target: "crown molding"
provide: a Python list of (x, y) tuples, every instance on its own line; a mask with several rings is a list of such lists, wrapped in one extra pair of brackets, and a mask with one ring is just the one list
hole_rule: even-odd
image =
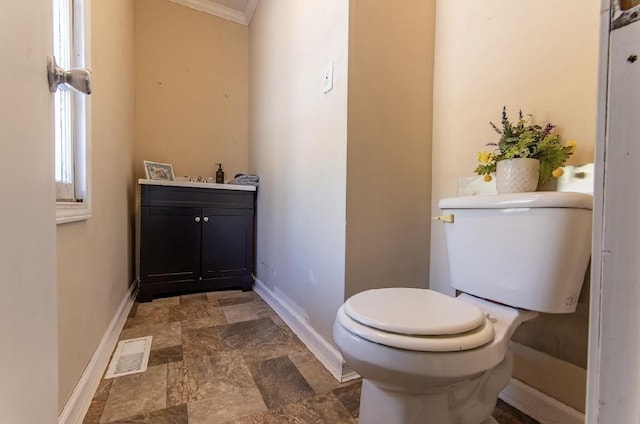
[(221, 5), (211, 0), (168, 0), (174, 3), (178, 4), (200, 11), (228, 20), (247, 26), (249, 25), (256, 7), (259, 0), (249, 0), (243, 12)]
[(259, 0), (248, 0), (247, 4), (245, 8), (244, 14), (247, 21), (247, 22), (246, 26), (250, 24)]

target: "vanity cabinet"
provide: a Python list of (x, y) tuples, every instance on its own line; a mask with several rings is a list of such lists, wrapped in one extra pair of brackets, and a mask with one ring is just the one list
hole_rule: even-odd
[(240, 189), (212, 188), (217, 185), (205, 183), (193, 183), (189, 186), (146, 184), (140, 183), (140, 205), (137, 223), (137, 276), (140, 283), (139, 301), (148, 301), (158, 295), (170, 295), (229, 288), (240, 288), (246, 291), (252, 289), (254, 266), (254, 230), (255, 192), (244, 187)]

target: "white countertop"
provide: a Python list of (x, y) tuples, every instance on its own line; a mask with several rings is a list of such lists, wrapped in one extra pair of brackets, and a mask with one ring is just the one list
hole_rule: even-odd
[(256, 191), (256, 187), (251, 185), (222, 184), (218, 183), (199, 182), (179, 181), (149, 180), (151, 179), (139, 179), (137, 184), (144, 185), (158, 185), (163, 186), (186, 187), (232, 190), (249, 191)]

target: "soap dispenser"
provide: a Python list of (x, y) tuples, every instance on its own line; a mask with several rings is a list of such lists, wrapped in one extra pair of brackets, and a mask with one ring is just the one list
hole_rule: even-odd
[(215, 182), (218, 183), (223, 184), (224, 182), (224, 172), (222, 168), (222, 164), (220, 163), (216, 163), (217, 166), (218, 164), (218, 170), (217, 168)]

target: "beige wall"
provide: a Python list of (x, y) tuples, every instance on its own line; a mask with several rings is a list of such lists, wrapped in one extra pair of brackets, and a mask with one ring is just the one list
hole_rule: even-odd
[(431, 141), (434, 33), (435, 29), (435, 1), (415, 2), (409, 7), (397, 7), (390, 14), (388, 2), (381, 0), (351, 0), (350, 4), (349, 35), (347, 186), (346, 279), (345, 297), (370, 288), (397, 286), (426, 287), (428, 278), (431, 174)]
[(93, 91), (92, 96), (92, 195), (93, 216), (87, 221), (57, 225), (58, 266), (59, 406), (61, 410), (78, 381), (117, 310), (132, 280), (132, 232), (134, 101), (134, 74), (133, 5), (129, 0), (93, 0), (91, 13)]
[(143, 160), (171, 163), (177, 176), (214, 176), (217, 162), (223, 163), (226, 179), (232, 178), (236, 173), (248, 171), (248, 27), (164, 0), (135, 0), (136, 92), (136, 125), (135, 168), (137, 177), (144, 177)]
[[(344, 297), (345, 194), (346, 186), (348, 4), (340, 0), (305, 2), (294, 0), (260, 1), (250, 27), (250, 169), (261, 177), (257, 211), (257, 277), (280, 296), (286, 296), (301, 315), (308, 317), (310, 325), (328, 341), (332, 340), (332, 327), (336, 312)], [(332, 60), (334, 64), (334, 79), (333, 90), (324, 95), (322, 86), (324, 69)]]
[[(433, 170), (432, 215), (438, 214), (437, 202), (441, 198), (457, 195), (457, 178), (473, 175), (476, 164), (475, 154), (496, 137), (487, 123), (499, 121), (502, 106), (506, 105), (513, 116), (520, 107), (524, 112), (534, 114), (540, 123), (554, 122), (563, 137), (578, 140), (579, 148), (569, 164), (592, 162), (595, 139), (597, 72), (599, 24), (599, 0), (574, 0), (558, 2), (553, 0), (528, 0), (524, 1), (492, 0), (477, 2), (447, 0), (437, 2), (434, 92)], [(452, 293), (447, 276), (447, 263), (442, 226), (435, 224), (431, 233), (431, 254), (430, 287), (448, 293)], [(567, 381), (558, 375), (550, 384), (521, 377), (530, 384), (563, 400), (562, 391), (584, 391), (584, 387), (567, 387)], [(532, 376), (544, 375), (545, 369), (540, 369), (538, 373), (530, 372)]]

